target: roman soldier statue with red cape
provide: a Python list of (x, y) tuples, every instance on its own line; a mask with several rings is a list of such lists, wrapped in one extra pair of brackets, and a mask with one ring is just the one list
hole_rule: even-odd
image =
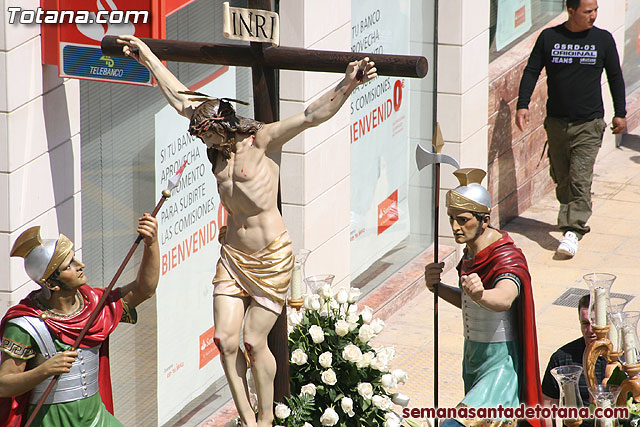
[[(542, 403), (539, 369), (534, 303), (530, 276), (524, 255), (507, 233), (490, 226), (491, 203), (488, 191), (479, 184), (485, 176), (484, 170), (467, 168), (454, 172), (461, 185), (447, 193), (446, 201), (447, 211), (456, 243), (465, 245), (463, 258), (458, 265), (459, 285), (455, 287), (439, 283), (444, 263), (426, 265), (425, 278), (429, 290), (438, 283), (440, 296), (452, 304), (462, 309), (464, 332), (463, 378), (465, 387), (465, 396), (459, 405), (459, 418), (445, 420), (441, 427), (516, 425), (516, 414), (493, 419), (474, 416), (476, 408), (518, 408), (521, 404), (531, 407)], [(535, 427), (540, 427), (540, 419), (527, 419)], [(468, 417), (460, 417), (464, 407)]]
[(13, 245), (11, 256), (23, 257), (26, 271), (29, 277), (40, 285), (40, 289), (32, 292), (18, 304), (10, 308), (0, 323), (2, 361), (0, 367), (0, 426), (20, 426), (39, 401), (54, 376), (60, 376), (34, 421), (35, 426), (89, 425), (122, 426), (113, 416), (113, 409), (108, 356), (108, 338), (120, 322), (136, 323), (135, 307), (155, 292), (159, 276), (159, 250), (157, 240), (157, 220), (147, 213), (139, 221), (138, 232), (144, 237), (145, 249), (136, 280), (110, 293), (104, 305), (75, 352), (72, 348), (105, 290), (88, 287), (83, 264), (75, 255), (72, 242), (62, 234), (55, 240), (41, 240), (39, 226), (29, 228), (20, 235)]

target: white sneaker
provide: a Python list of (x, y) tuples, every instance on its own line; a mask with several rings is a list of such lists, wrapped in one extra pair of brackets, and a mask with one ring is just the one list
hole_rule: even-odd
[(570, 257), (572, 257), (576, 254), (578, 247), (578, 237), (576, 233), (571, 231), (567, 231), (561, 240), (559, 245), (556, 250), (557, 253)]

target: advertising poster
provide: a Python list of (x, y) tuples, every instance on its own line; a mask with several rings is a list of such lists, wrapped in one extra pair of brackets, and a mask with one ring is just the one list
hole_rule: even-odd
[[(351, 277), (355, 278), (409, 235), (408, 199), (409, 156), (409, 111), (408, 86), (405, 78), (381, 76), (356, 88), (350, 98), (351, 186), (350, 238), (351, 242)], [(364, 2), (352, 2), (352, 51), (359, 52), (393, 54), (409, 54), (409, 1), (391, 2), (377, 0)]]
[(499, 51), (528, 31), (532, 25), (532, 17), (531, 0), (498, 0), (496, 28), (496, 34), (495, 38), (496, 44), (496, 50)]
[[(213, 340), (212, 280), (219, 254), (218, 232), (225, 219), (216, 184), (206, 152), (206, 146), (197, 138), (188, 134), (189, 121), (168, 105), (155, 115), (155, 149), (156, 191), (160, 192), (167, 187), (167, 181), (184, 162), (188, 162), (180, 181), (158, 214), (161, 257), (161, 276), (157, 291), (158, 383), (158, 420), (160, 425), (166, 423), (183, 407), (224, 375)], [(225, 72), (197, 91), (217, 97), (235, 97), (235, 70), (229, 66)]]

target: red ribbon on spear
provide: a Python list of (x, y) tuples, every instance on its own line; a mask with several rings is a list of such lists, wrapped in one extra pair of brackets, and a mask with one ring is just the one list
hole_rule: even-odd
[[(111, 281), (105, 290), (91, 315), (72, 346), (72, 350), (76, 350), (103, 308), (110, 293), (139, 244), (143, 240), (143, 235), (139, 234), (124, 259)], [(171, 197), (171, 192), (178, 183), (187, 163), (186, 159), (185, 161), (172, 177), (168, 180), (168, 184), (166, 189), (162, 191), (162, 196), (151, 214), (154, 218), (161, 208), (167, 198)], [(57, 374), (51, 381), (26, 423), (24, 427), (30, 427), (45, 401), (55, 386), (59, 378)]]

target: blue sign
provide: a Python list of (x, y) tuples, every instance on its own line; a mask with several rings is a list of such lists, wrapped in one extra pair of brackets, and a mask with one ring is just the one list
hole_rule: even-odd
[(106, 56), (102, 53), (100, 47), (92, 46), (68, 44), (61, 44), (62, 57), (61, 66), (61, 76), (97, 80), (148, 85), (152, 84), (151, 75), (147, 68), (140, 64), (135, 60), (131, 58), (122, 58)]

